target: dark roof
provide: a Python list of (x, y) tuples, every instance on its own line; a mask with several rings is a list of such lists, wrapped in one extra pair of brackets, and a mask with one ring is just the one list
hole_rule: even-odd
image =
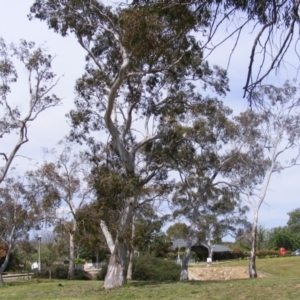
[[(218, 244), (214, 244), (212, 245), (213, 247), (213, 252), (231, 252), (234, 251), (229, 248), (229, 247), (222, 245)], [(208, 248), (208, 245), (203, 243), (200, 245), (203, 246), (207, 248)]]
[[(183, 239), (179, 239), (172, 242), (172, 246), (170, 248), (173, 250), (177, 249), (179, 246), (179, 248), (186, 247), (186, 245), (187, 241)], [(213, 251), (216, 252), (232, 252), (232, 250), (228, 247), (223, 245), (217, 244), (213, 244), (215, 245), (212, 245), (214, 249)], [(195, 241), (193, 241), (192, 246), (202, 246), (206, 248), (208, 248), (208, 245), (204, 243), (198, 243)]]

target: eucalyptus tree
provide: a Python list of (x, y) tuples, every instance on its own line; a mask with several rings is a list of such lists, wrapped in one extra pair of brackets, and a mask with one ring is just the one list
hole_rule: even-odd
[[(57, 84), (59, 80), (51, 69), (51, 65), (54, 58), (44, 49), (40, 47), (36, 47), (35, 43), (22, 40), (19, 45), (7, 45), (1, 37), (0, 40), (0, 102), (1, 106), (0, 121), (0, 136), (3, 141), (1, 145), (0, 154), (4, 161), (0, 167), (0, 185), (5, 178), (14, 159), (22, 146), (29, 141), (29, 125), (36, 120), (39, 114), (51, 107), (57, 106), (62, 100), (53, 94), (51, 95), (52, 90)], [(12, 85), (17, 84), (18, 78), (17, 66), (19, 61), (27, 73), (22, 80), (28, 83), (28, 95), (15, 96), (12, 92), (15, 90)], [(11, 137), (16, 134), (18, 139), (14, 142), (11, 142)]]
[[(106, 289), (122, 286), (125, 280), (125, 264), (129, 229), (133, 214), (141, 189), (154, 178), (166, 178), (168, 172), (164, 166), (164, 159), (157, 151), (171, 143), (169, 132), (169, 128), (173, 121), (184, 117), (186, 113), (200, 97), (195, 95), (193, 82), (201, 82), (214, 87), (217, 92), (223, 93), (228, 89), (226, 72), (218, 67), (210, 68), (207, 62), (203, 60), (202, 49), (191, 34), (196, 25), (193, 12), (187, 9), (184, 15), (181, 14), (182, 9), (175, 6), (171, 17), (170, 11), (152, 9), (148, 7), (130, 7), (112, 9), (95, 0), (84, 1), (62, 0), (36, 0), (31, 8), (31, 16), (46, 21), (49, 27), (63, 36), (70, 34), (74, 34), (79, 44), (87, 53), (86, 73), (76, 82), (77, 97), (75, 103), (76, 109), (70, 112), (73, 127), (71, 138), (80, 142), (86, 142), (96, 156), (105, 138), (104, 133), (108, 134), (109, 145), (118, 160), (123, 175), (132, 186), (129, 191), (123, 193), (125, 198), (121, 207), (116, 207), (116, 211), (120, 211), (121, 218), (117, 225), (114, 241), (104, 221), (100, 224), (110, 249), (113, 249), (104, 283)], [(206, 19), (201, 22), (205, 26)]]
[[(240, 204), (239, 197), (239, 189), (235, 182), (231, 179), (231, 173), (235, 171), (235, 166), (241, 145), (236, 138), (237, 129), (236, 125), (230, 118), (231, 110), (223, 105), (221, 101), (214, 99), (207, 98), (200, 105), (194, 107), (190, 120), (190, 124), (182, 125), (180, 130), (182, 137), (177, 154), (170, 156), (170, 160), (173, 165), (174, 170), (178, 172), (180, 180), (177, 185), (173, 198), (173, 207), (175, 216), (181, 215), (185, 217), (190, 224), (185, 253), (182, 261), (181, 272), (181, 280), (188, 280), (188, 262), (191, 251), (191, 247), (199, 227), (206, 230), (205, 235), (210, 246), (212, 237), (213, 231), (232, 228), (229, 224), (233, 225), (245, 211), (246, 208)], [(212, 247), (209, 247), (210, 257), (212, 253)]]
[(239, 121), (240, 139), (245, 141), (245, 146), (244, 152), (249, 154), (241, 159), (241, 170), (240, 168), (241, 179), (240, 184), (244, 187), (245, 199), (252, 209), (253, 217), (251, 235), (251, 256), (249, 264), (249, 272), (250, 278), (256, 278), (257, 276), (255, 261), (256, 255), (257, 231), (259, 210), (265, 199), (271, 179), (274, 173), (281, 172), (286, 169), (298, 165), (300, 156), (300, 114), (299, 116), (300, 102), (298, 96), (298, 88), (291, 86), (287, 81), (282, 87), (266, 86), (262, 86), (258, 92), (254, 93), (255, 100), (261, 111), (258, 113), (248, 111), (242, 114), (238, 119)]
[(29, 237), (29, 231), (32, 229), (38, 229), (41, 222), (41, 212), (39, 203), (30, 197), (29, 197), (21, 178), (13, 178), (7, 177), (2, 183), (0, 190), (0, 244), (5, 246), (5, 257), (0, 266), (0, 285), (3, 285), (3, 280), (2, 275), (6, 268), (11, 254), (16, 245), (16, 242)]
[(179, 222), (177, 222), (170, 226), (169, 226), (166, 232), (171, 241), (175, 241), (177, 239), (181, 239), (185, 240), (188, 236), (188, 231), (189, 233), (188, 227), (185, 223)]
[[(74, 239), (77, 229), (77, 212), (85, 203), (91, 201), (93, 194), (93, 179), (90, 173), (90, 165), (83, 155), (78, 155), (75, 153), (72, 145), (68, 143), (61, 143), (63, 147), (62, 153), (58, 154), (54, 151), (50, 151), (50, 152), (54, 158), (54, 162), (46, 162), (35, 171), (31, 173), (31, 179), (36, 188), (44, 189), (47, 191), (52, 190), (53, 192), (60, 201), (60, 207), (56, 210), (56, 218), (55, 222), (59, 222), (60, 226), (64, 226), (69, 238), (69, 264), (68, 279), (74, 279), (75, 257), (75, 248)], [(57, 213), (58, 211), (62, 211), (62, 214)]]

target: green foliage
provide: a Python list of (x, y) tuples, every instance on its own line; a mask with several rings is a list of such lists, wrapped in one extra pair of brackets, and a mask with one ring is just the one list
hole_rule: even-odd
[(187, 239), (189, 231), (188, 226), (184, 223), (179, 223), (181, 222), (171, 225), (167, 230), (167, 234), (169, 238), (173, 241), (177, 239)]
[(287, 223), (288, 228), (294, 233), (298, 234), (299, 236), (300, 232), (300, 208), (298, 208), (288, 213), (289, 217), (289, 219)]
[(271, 249), (278, 249), (282, 247), (283, 247), (287, 250), (289, 250), (293, 251), (298, 248), (300, 248), (300, 244), (299, 235), (296, 233), (292, 232), (290, 228), (288, 227), (276, 227), (278, 228), (274, 228), (270, 231), (269, 244), (268, 248)]
[(180, 266), (172, 262), (151, 256), (142, 256), (135, 260), (133, 271), (133, 279), (138, 280), (154, 280), (163, 281), (170, 280), (174, 281), (179, 280), (180, 274)]
[[(50, 279), (48, 278), (55, 279), (68, 279), (68, 267), (64, 266), (53, 266), (51, 267), (45, 268), (40, 271), (34, 271), (33, 274), (33, 278), (43, 278)], [(92, 278), (91, 277), (88, 272), (86, 272), (83, 270), (79, 270), (75, 269), (74, 275), (74, 279), (77, 280), (89, 280)]]
[[(158, 258), (152, 256), (144, 255), (145, 256), (136, 257), (134, 260), (132, 278), (134, 280), (142, 280), (165, 281), (174, 281), (179, 280), (180, 274), (180, 266), (171, 261), (166, 260)], [(104, 280), (107, 270), (107, 263), (97, 275), (97, 279)]]
[(85, 260), (81, 258), (75, 258), (74, 262), (75, 260), (75, 264), (84, 264), (85, 262)]

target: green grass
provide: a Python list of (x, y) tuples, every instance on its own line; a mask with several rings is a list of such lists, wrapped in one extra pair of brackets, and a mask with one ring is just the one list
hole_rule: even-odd
[[(130, 282), (123, 288), (110, 291), (106, 291), (102, 289), (102, 282), (98, 281), (77, 281), (55, 280), (50, 281), (44, 280), (34, 280), (10, 283), (0, 288), (0, 299), (18, 300), (35, 299), (105, 299), (109, 300), (124, 299), (152, 299), (156, 300), (165, 299), (175, 300), (196, 299), (207, 300), (205, 299), (220, 300), (233, 299), (237, 300), (252, 299), (258, 300), (281, 299), (300, 299), (300, 258), (296, 257), (286, 258), (257, 259), (257, 270), (271, 275), (270, 276), (253, 280), (247, 279), (243, 280), (215, 281), (201, 282), (195, 281), (171, 283), (165, 282)], [(247, 261), (235, 261), (217, 265), (215, 263), (214, 267), (230, 266), (247, 266)], [(63, 286), (61, 287), (57, 286), (60, 282)]]

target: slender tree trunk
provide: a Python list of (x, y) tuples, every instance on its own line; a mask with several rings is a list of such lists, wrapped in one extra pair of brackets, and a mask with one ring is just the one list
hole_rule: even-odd
[(132, 247), (130, 251), (129, 258), (129, 262), (127, 272), (127, 280), (132, 280), (132, 272), (133, 266), (134, 252), (134, 248)]
[(257, 278), (256, 263), (256, 252), (257, 234), (257, 230), (258, 214), (258, 210), (256, 210), (254, 214), (253, 225), (252, 223), (251, 240), (251, 251), (249, 265), (249, 277), (252, 278)]
[(213, 247), (211, 243), (211, 239), (210, 234), (209, 232), (209, 236), (207, 240), (208, 252), (208, 258), (212, 259), (211, 260), (212, 263), (213, 251)]
[(135, 217), (133, 214), (132, 221), (132, 227), (131, 225), (132, 230), (132, 234), (131, 239), (132, 237), (130, 251), (129, 256), (129, 260), (127, 272), (127, 280), (132, 280), (132, 271), (133, 267), (134, 253), (134, 246), (135, 228)]
[(197, 218), (198, 214), (198, 209), (194, 207), (193, 211), (191, 223), (187, 240), (185, 251), (182, 261), (181, 269), (180, 280), (183, 281), (188, 280), (188, 264), (191, 252), (192, 243), (193, 243), (194, 236), (196, 225)]
[(75, 256), (74, 251), (75, 253), (74, 240), (74, 234), (76, 230), (76, 224), (74, 221), (72, 230), (69, 234), (69, 264), (68, 275), (68, 279), (72, 280), (74, 279), (75, 267)]

